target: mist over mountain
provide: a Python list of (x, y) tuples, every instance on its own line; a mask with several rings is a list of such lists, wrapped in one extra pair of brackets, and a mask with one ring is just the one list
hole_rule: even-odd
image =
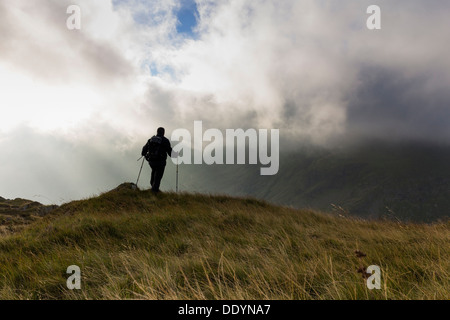
[[(351, 214), (367, 218), (389, 217), (395, 219), (422, 221), (432, 221), (449, 216), (450, 147), (445, 144), (387, 142), (387, 140), (354, 140), (336, 141), (334, 146), (319, 146), (282, 139), (280, 143), (280, 160), (278, 173), (273, 176), (260, 176), (261, 165), (179, 165), (179, 191), (255, 196), (273, 203), (302, 208), (308, 207), (343, 214), (347, 211)], [(149, 137), (142, 137), (142, 141), (121, 140), (113, 134), (107, 135), (109, 148), (95, 149), (100, 139), (75, 145), (65, 144), (64, 137), (28, 134), (20, 136), (21, 144), (7, 144), (3, 167), (17, 166), (18, 170), (3, 170), (4, 181), (0, 195), (5, 198), (26, 198), (46, 204), (59, 204), (94, 195), (109, 189), (124, 181), (135, 182), (142, 162), (136, 162), (143, 145)], [(169, 159), (162, 183), (162, 190), (176, 190), (176, 167)], [(150, 170), (148, 163), (144, 163), (139, 182), (140, 188), (149, 188)], [(33, 157), (32, 161), (21, 153), (16, 155), (11, 151), (19, 147)], [(122, 145), (127, 145), (127, 149), (120, 149), (118, 142)]]
[[(368, 141), (351, 146), (330, 148), (305, 145), (289, 152), (280, 153), (280, 168), (278, 174), (271, 176), (263, 176), (259, 175), (260, 165), (179, 165), (179, 181), (181, 190), (223, 194), (252, 196), (275, 203), (300, 208), (311, 208), (326, 211), (333, 211), (339, 214), (350, 214), (365, 218), (387, 218), (414, 221), (430, 222), (449, 216), (450, 200), (450, 147), (443, 145), (435, 145), (420, 143), (389, 143), (381, 141)], [(173, 187), (175, 170), (170, 167), (165, 182), (167, 187)]]

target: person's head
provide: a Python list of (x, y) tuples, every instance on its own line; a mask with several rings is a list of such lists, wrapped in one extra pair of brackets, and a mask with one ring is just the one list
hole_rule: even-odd
[(165, 129), (163, 127), (159, 127), (157, 130), (157, 135), (162, 136), (164, 136), (165, 132)]

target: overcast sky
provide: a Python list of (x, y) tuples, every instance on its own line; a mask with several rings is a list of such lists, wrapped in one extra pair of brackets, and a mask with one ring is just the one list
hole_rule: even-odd
[[(176, 0), (16, 0), (0, 2), (0, 196), (9, 198), (24, 197), (46, 203), (59, 203), (105, 191), (125, 181), (135, 181), (138, 172), (141, 147), (160, 125), (169, 133), (176, 128), (193, 129), (193, 120), (203, 120), (205, 128), (278, 128), (282, 139), (320, 144), (365, 138), (380, 138), (390, 140), (418, 140), (450, 143), (450, 25), (450, 1), (438, 0), (283, 0), (180, 1)], [(381, 7), (381, 30), (367, 30), (367, 7), (373, 3)], [(66, 8), (73, 3), (81, 8), (81, 30), (68, 30)]]

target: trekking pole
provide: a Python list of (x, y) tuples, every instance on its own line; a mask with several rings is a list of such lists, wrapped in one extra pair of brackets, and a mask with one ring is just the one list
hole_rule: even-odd
[(176, 193), (178, 193), (178, 158), (177, 156), (177, 160), (176, 175)]
[[(140, 177), (140, 176), (144, 162), (145, 158), (144, 158), (142, 162), (138, 176), (136, 183), (136, 188)], [(139, 162), (140, 157), (138, 160)]]

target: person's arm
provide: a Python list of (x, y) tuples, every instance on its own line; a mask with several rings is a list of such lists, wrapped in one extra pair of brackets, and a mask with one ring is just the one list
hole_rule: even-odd
[(141, 152), (141, 156), (145, 156), (147, 154), (148, 148), (148, 140), (147, 142), (143, 147)]
[(172, 149), (170, 141), (166, 138), (167, 144), (166, 149), (167, 153), (171, 158), (172, 154)]

